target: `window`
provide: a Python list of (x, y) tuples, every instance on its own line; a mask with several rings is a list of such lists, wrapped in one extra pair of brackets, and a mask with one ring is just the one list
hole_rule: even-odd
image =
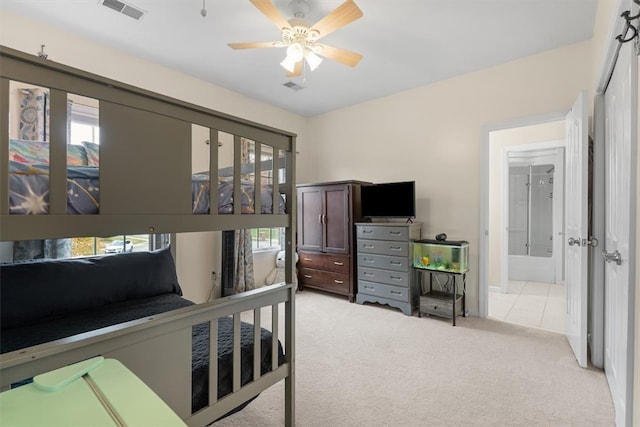
[(70, 139), (69, 143), (73, 145), (80, 145), (84, 141), (93, 142), (99, 144), (99, 127), (73, 121), (70, 121)]
[(271, 250), (280, 250), (284, 246), (285, 232), (285, 228), (258, 228), (251, 230), (252, 240), (252, 247), (254, 251)]
[(69, 144), (78, 145), (85, 141), (91, 142), (99, 144), (99, 108), (97, 100), (73, 94), (69, 94), (68, 104), (69, 118), (68, 116), (69, 132)]
[(140, 235), (123, 235), (108, 237), (94, 237), (72, 238), (72, 257), (83, 257), (96, 255), (109, 254), (138, 252), (142, 252), (151, 250), (150, 241), (150, 235), (146, 234)]

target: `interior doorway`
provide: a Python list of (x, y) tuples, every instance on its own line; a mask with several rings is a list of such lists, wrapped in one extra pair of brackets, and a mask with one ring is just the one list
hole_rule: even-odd
[(503, 220), (502, 265), (507, 270), (502, 276), (501, 288), (504, 292), (508, 280), (530, 281), (554, 284), (563, 282), (563, 255), (562, 238), (564, 231), (564, 152), (565, 141), (548, 142), (505, 147), (504, 174)]
[[(486, 262), (486, 288), (481, 290), (481, 314), (483, 309), (482, 294), (486, 297), (485, 316), (498, 320), (530, 327), (564, 333), (566, 300), (562, 274), (563, 266), (563, 191), (565, 134), (566, 130), (565, 114), (559, 114), (498, 127), (487, 131), (486, 188), (486, 241), (488, 258)], [(525, 183), (519, 196), (513, 185)], [(540, 271), (549, 273), (541, 276)]]

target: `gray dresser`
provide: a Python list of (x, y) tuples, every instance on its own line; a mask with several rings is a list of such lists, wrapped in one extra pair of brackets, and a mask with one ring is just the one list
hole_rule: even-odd
[(411, 241), (421, 239), (421, 223), (356, 223), (357, 253), (357, 289), (356, 302), (360, 304), (367, 302), (386, 304), (392, 307), (399, 308), (405, 315), (412, 315), (413, 308), (417, 306), (420, 293), (416, 287), (414, 275), (412, 268), (412, 246)]

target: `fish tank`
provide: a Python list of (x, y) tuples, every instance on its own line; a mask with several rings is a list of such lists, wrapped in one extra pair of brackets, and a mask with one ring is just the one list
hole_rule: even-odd
[(413, 267), (421, 269), (453, 273), (464, 273), (468, 271), (469, 255), (469, 243), (466, 241), (454, 241), (425, 239), (413, 241)]

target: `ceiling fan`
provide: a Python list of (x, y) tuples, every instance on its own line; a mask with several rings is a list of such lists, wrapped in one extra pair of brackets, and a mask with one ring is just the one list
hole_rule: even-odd
[(261, 42), (233, 43), (227, 44), (234, 49), (268, 48), (281, 47), (287, 47), (287, 54), (281, 64), (287, 71), (287, 77), (294, 77), (302, 74), (304, 59), (312, 71), (316, 69), (322, 61), (322, 57), (330, 59), (352, 67), (356, 66), (362, 58), (360, 54), (318, 42), (319, 39), (356, 20), (363, 16), (362, 10), (351, 0), (347, 0), (319, 21), (312, 25), (303, 18), (309, 10), (309, 3), (304, 0), (292, 0), (289, 4), (294, 18), (287, 20), (270, 0), (249, 0), (258, 9), (282, 31), (281, 41)]

